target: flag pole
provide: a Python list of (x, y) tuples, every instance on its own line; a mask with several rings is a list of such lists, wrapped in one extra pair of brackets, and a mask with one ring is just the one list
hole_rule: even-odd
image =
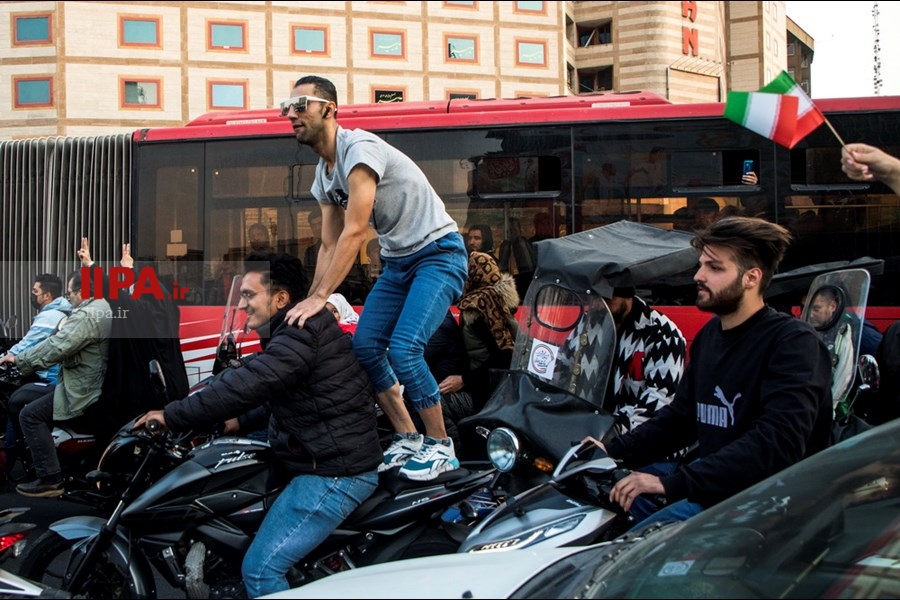
[(824, 121), (825, 123), (841, 144), (841, 147), (845, 147), (846, 145), (845, 143), (827, 118), (826, 119), (823, 114)]

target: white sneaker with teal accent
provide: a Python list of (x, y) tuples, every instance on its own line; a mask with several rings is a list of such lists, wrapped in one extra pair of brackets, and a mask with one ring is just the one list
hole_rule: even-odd
[(400, 476), (411, 480), (422, 481), (427, 481), (435, 478), (442, 473), (459, 468), (460, 464), (455, 455), (452, 439), (441, 440), (425, 436), (423, 444), (416, 454), (406, 462), (400, 470)]
[(424, 435), (418, 434), (404, 434), (394, 433), (392, 436), (392, 443), (384, 453), (383, 458), (383, 462), (378, 468), (379, 472), (385, 471), (395, 467), (401, 467), (419, 451), (423, 444)]

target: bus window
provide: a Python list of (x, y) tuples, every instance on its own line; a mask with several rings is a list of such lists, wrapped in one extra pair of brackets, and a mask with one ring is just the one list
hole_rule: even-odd
[(558, 197), (561, 192), (561, 160), (555, 156), (483, 156), (470, 159), (474, 166), (472, 193), (475, 198), (497, 198), (511, 196), (518, 198), (541, 197)]

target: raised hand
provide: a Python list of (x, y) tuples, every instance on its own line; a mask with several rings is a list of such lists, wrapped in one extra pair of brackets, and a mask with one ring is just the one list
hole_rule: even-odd
[(130, 243), (124, 243), (122, 246), (122, 254), (120, 262), (120, 265), (129, 269), (133, 268), (134, 260), (131, 254), (130, 249)]
[(93, 264), (89, 247), (88, 237), (81, 237), (81, 248), (77, 251), (77, 255), (80, 261), (82, 266), (89, 266)]

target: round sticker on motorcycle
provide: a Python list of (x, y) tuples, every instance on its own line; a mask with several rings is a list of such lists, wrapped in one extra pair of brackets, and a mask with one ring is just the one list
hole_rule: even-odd
[(555, 364), (557, 356), (557, 348), (535, 339), (532, 344), (532, 348), (529, 361), (528, 370), (538, 376), (544, 379), (550, 380), (555, 369)]

